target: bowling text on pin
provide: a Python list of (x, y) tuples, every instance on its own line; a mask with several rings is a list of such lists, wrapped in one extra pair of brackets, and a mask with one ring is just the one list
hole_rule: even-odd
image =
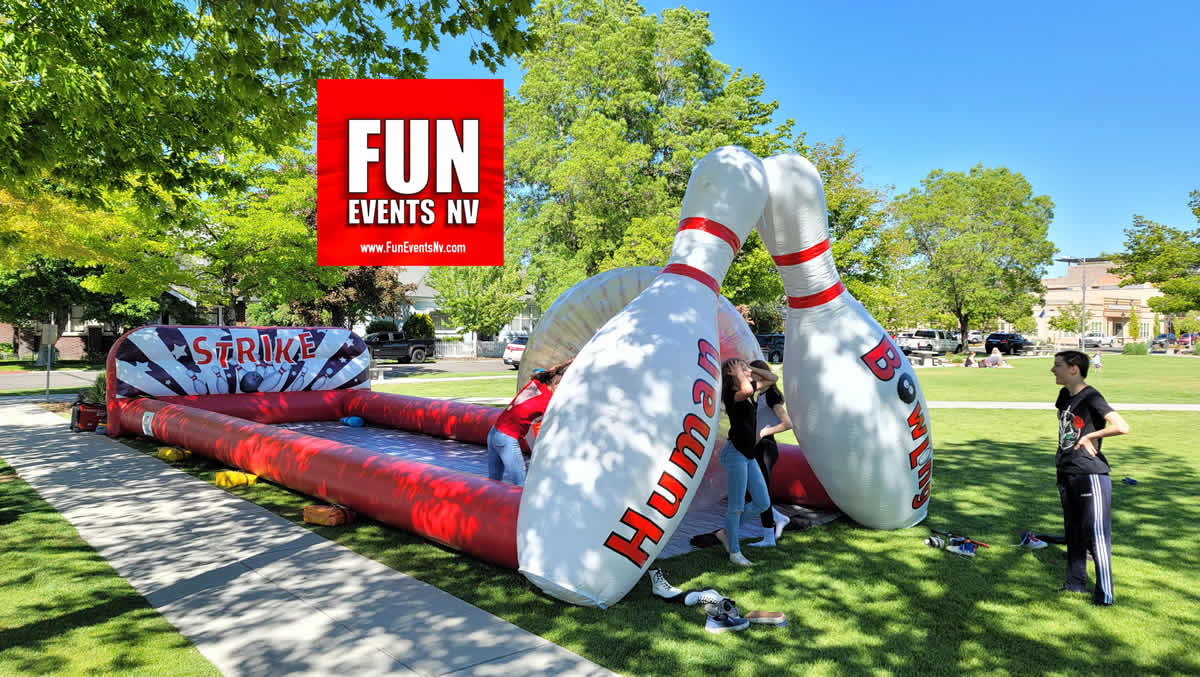
[[(318, 86), (318, 262), (322, 265), (499, 265), (503, 263), (503, 144), (502, 87), (499, 80), (322, 80)], [(443, 235), (446, 240), (471, 245), (460, 248), (412, 246), (396, 241), (380, 245), (379, 229), (416, 229), (424, 235)]]
[(916, 472), (918, 491), (912, 498), (911, 507), (916, 510), (926, 503), (930, 494), (930, 484), (932, 472), (932, 454), (929, 450), (930, 438), (916, 389), (915, 379), (903, 369), (902, 353), (888, 336), (884, 335), (876, 346), (860, 357), (876, 378), (885, 382), (889, 381), (899, 373), (900, 377), (897, 381), (897, 396), (903, 403), (915, 405), (907, 419), (914, 447), (908, 454), (911, 472)]
[[(669, 454), (670, 467), (660, 475), (655, 487), (644, 504), (626, 508), (619, 521), (623, 527), (612, 530), (603, 545), (639, 568), (644, 565), (650, 554), (643, 547), (647, 538), (657, 545), (666, 531), (660, 523), (674, 517), (687, 498), (688, 486), (677, 475), (681, 474), (694, 479), (703, 459), (708, 438), (715, 428), (717, 408), (717, 388), (720, 381), (719, 352), (710, 341), (699, 338), (697, 367), (700, 373), (692, 385), (692, 400), (696, 409), (685, 414), (680, 423), (681, 429)], [(632, 536), (625, 535), (630, 528)]]

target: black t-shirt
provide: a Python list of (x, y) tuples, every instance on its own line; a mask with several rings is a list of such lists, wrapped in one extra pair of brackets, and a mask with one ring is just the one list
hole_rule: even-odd
[(1061, 389), (1055, 405), (1058, 412), (1059, 426), (1056, 465), (1058, 472), (1065, 474), (1108, 474), (1110, 470), (1107, 460), (1100, 450), (1102, 439), (1093, 439), (1092, 443), (1097, 451), (1096, 457), (1090, 456), (1084, 448), (1074, 448), (1080, 438), (1094, 431), (1103, 429), (1106, 425), (1105, 416), (1114, 410), (1097, 390), (1090, 386), (1086, 386), (1073, 397), (1065, 387)]
[[(754, 450), (757, 440), (757, 403), (753, 397), (740, 401), (735, 401), (733, 391), (728, 388), (723, 388), (723, 405), (730, 422), (729, 439), (740, 453), (750, 460), (754, 457)], [(757, 387), (757, 383), (752, 380), (752, 386)]]

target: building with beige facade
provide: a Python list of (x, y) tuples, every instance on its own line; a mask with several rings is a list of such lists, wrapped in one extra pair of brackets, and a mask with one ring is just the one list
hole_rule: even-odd
[(1084, 303), (1083, 285), (1086, 278), (1086, 309), (1088, 317), (1087, 333), (1096, 332), (1126, 340), (1130, 339), (1131, 332), (1130, 321), (1132, 312), (1136, 310), (1140, 333), (1140, 340), (1144, 341), (1161, 332), (1163, 321), (1147, 304), (1148, 299), (1162, 294), (1150, 283), (1120, 286), (1121, 278), (1108, 272), (1115, 264), (1105, 261), (1069, 265), (1066, 275), (1056, 278), (1046, 278), (1042, 280), (1046, 288), (1045, 306), (1035, 305), (1033, 312), (1037, 323), (1037, 340), (1058, 343), (1078, 338), (1078, 331), (1064, 332), (1050, 327), (1049, 323), (1065, 306)]

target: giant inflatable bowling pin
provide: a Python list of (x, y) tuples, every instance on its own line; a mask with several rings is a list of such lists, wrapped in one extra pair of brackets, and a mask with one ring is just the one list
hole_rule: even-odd
[(710, 459), (715, 442), (720, 404), (720, 363), (716, 308), (720, 284), (742, 240), (749, 234), (765, 205), (767, 189), (760, 160), (741, 147), (722, 147), (701, 158), (692, 172), (681, 209), (681, 219), (668, 264), (653, 282), (609, 321), (582, 347), (554, 395), (544, 419), (521, 501), (517, 537), (519, 571), (548, 594), (575, 604), (605, 607), (621, 599), (650, 565), (686, 513)]
[(932, 450), (926, 402), (908, 360), (885, 331), (843, 285), (831, 255), (822, 182), (816, 168), (805, 158), (792, 154), (764, 159), (771, 194), (758, 231), (781, 274), (788, 299), (783, 381), (797, 441), (832, 500), (849, 516), (865, 526), (883, 529), (904, 528), (920, 522), (927, 514), (932, 466)]

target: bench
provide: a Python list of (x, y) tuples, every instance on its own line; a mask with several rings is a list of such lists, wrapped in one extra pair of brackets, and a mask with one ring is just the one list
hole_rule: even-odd
[(945, 361), (939, 355), (941, 354), (935, 351), (919, 350), (914, 350), (910, 353), (921, 366), (940, 366)]

